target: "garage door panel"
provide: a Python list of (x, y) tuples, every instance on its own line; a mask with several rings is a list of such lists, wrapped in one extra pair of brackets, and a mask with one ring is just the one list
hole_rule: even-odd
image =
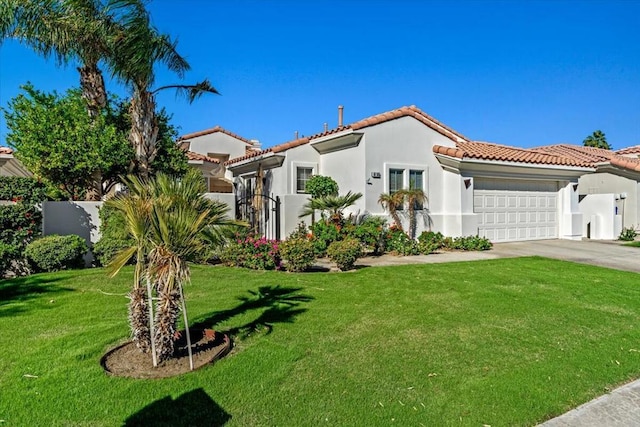
[(495, 242), (554, 238), (558, 237), (557, 212), (557, 194), (558, 184), (554, 181), (529, 181), (486, 179), (476, 179), (474, 197), (474, 211), (479, 214), (479, 234)]

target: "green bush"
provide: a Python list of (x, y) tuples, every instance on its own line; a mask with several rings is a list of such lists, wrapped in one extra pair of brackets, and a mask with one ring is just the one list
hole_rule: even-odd
[(46, 194), (46, 186), (33, 178), (21, 177), (12, 177), (2, 176), (0, 179), (0, 200), (12, 201), (29, 205), (35, 205), (47, 199)]
[(331, 243), (342, 239), (341, 230), (332, 222), (325, 220), (320, 220), (311, 226), (312, 234), (312, 240), (317, 258), (318, 257), (322, 257), (326, 255), (327, 248)]
[(418, 238), (418, 244), (420, 253), (425, 254), (429, 254), (434, 252), (444, 247), (444, 237), (442, 233), (438, 232), (428, 231), (424, 231)]
[(298, 223), (298, 224), (296, 228), (293, 232), (292, 231), (288, 237), (288, 239), (300, 239), (298, 238), (306, 239), (308, 240), (311, 236), (311, 234), (307, 226), (303, 220), (302, 222)]
[(420, 249), (417, 241), (412, 239), (404, 232), (398, 228), (392, 227), (387, 235), (387, 250), (394, 254), (404, 256), (420, 254)]
[(630, 227), (631, 228), (623, 228), (618, 238), (619, 240), (626, 241), (632, 241), (636, 239), (637, 233), (634, 228)]
[(8, 271), (9, 271), (13, 261), (17, 258), (17, 251), (16, 247), (0, 242), (0, 279), (2, 279)]
[(297, 272), (305, 271), (312, 266), (315, 260), (315, 251), (313, 243), (305, 237), (306, 238), (291, 238), (280, 243), (279, 248), (280, 254), (283, 260), (286, 260), (286, 266), (288, 271)]
[(317, 198), (334, 195), (337, 195), (339, 190), (338, 185), (331, 177), (318, 175), (315, 175), (310, 177), (305, 186), (305, 191), (310, 194), (313, 198)]
[[(103, 206), (99, 211), (99, 215), (101, 222), (100, 228), (101, 238), (93, 246), (92, 252), (97, 265), (107, 265), (116, 254), (123, 249), (130, 247), (134, 244), (133, 238), (129, 235), (126, 223), (125, 218), (122, 212), (107, 206)], [(135, 263), (135, 259), (131, 258), (130, 263)]]
[(226, 247), (220, 252), (220, 260), (226, 265), (253, 269), (258, 270), (280, 270), (282, 266), (279, 250), (279, 242), (275, 240), (269, 240), (263, 237), (257, 239), (251, 236), (244, 238), (240, 238), (228, 243)]
[(366, 249), (376, 255), (379, 255), (385, 252), (386, 248), (387, 240), (386, 219), (380, 217), (368, 216), (358, 224), (349, 223), (344, 226), (342, 230), (344, 235), (358, 239)]
[(83, 256), (87, 253), (88, 249), (87, 245), (84, 239), (76, 235), (50, 235), (31, 242), (25, 249), (25, 256), (34, 270), (47, 272), (73, 268), (80, 268), (84, 266)]
[(360, 241), (354, 238), (348, 237), (343, 240), (334, 242), (330, 244), (327, 250), (327, 254), (331, 261), (335, 262), (338, 268), (343, 271), (349, 270), (353, 268), (357, 259), (362, 255), (362, 247)]
[(463, 237), (457, 237), (453, 239), (450, 245), (450, 248), (455, 250), (472, 251), (479, 251), (488, 250), (492, 248), (492, 243), (488, 239), (484, 237), (474, 236), (467, 236)]

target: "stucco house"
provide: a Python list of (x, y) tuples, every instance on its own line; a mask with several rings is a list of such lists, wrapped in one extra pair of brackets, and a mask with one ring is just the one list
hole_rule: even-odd
[(189, 165), (200, 169), (207, 180), (209, 192), (214, 193), (233, 193), (233, 186), (232, 175), (227, 173), (222, 165), (225, 161), (242, 156), (249, 152), (259, 150), (260, 146), (258, 140), (248, 140), (221, 127), (217, 126), (213, 128), (184, 135), (178, 139), (178, 144), (186, 153)]
[(345, 125), (339, 120), (337, 127), (309, 137), (300, 138), (262, 150), (253, 150), (223, 163), (233, 178), (238, 194), (245, 195), (256, 187), (256, 174), (262, 174), (265, 193), (279, 196), (282, 208), (281, 227), (284, 237), (297, 226), (299, 213), (308, 196), (304, 191), (306, 179), (315, 174), (330, 176), (337, 181), (342, 193), (348, 191), (359, 192), (364, 195), (350, 211), (355, 215), (387, 215), (378, 201), (381, 194), (412, 186), (423, 189), (428, 198), (418, 231), (429, 229), (453, 236), (480, 234), (495, 242), (553, 238), (580, 239), (582, 235), (582, 216), (579, 210), (578, 183), (581, 176), (595, 171), (591, 162), (554, 154), (471, 140), (413, 106), (396, 109)]
[(28, 177), (32, 176), (31, 172), (27, 170), (25, 166), (17, 159), (14, 157), (12, 148), (6, 147), (0, 147), (0, 176), (5, 176)]

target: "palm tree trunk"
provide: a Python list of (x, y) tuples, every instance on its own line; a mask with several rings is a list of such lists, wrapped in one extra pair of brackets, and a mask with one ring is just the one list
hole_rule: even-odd
[(179, 316), (180, 306), (180, 296), (179, 292), (175, 290), (167, 291), (159, 289), (155, 323), (157, 327), (155, 334), (156, 347), (159, 362), (162, 362), (172, 357), (174, 353), (174, 340), (177, 329), (177, 320)]
[[(87, 111), (90, 117), (94, 120), (107, 105), (107, 98), (106, 89), (102, 73), (96, 63), (85, 64), (81, 67), (78, 67), (80, 78), (80, 83), (82, 91), (82, 95), (87, 105)], [(101, 200), (103, 195), (102, 188), (102, 171), (96, 169), (91, 177), (91, 182), (86, 194), (85, 200), (92, 201), (97, 201)]]
[(129, 309), (129, 320), (132, 333), (132, 340), (143, 353), (148, 353), (151, 339), (149, 328), (149, 323), (147, 301), (147, 297), (145, 289), (141, 287), (137, 287), (130, 292), (129, 296), (130, 300)]
[(151, 170), (151, 165), (156, 155), (156, 142), (158, 131), (158, 127), (155, 115), (155, 103), (153, 95), (148, 90), (136, 90), (131, 102), (130, 112), (131, 118), (131, 124), (130, 141), (135, 151), (135, 164), (138, 174), (143, 178), (149, 177)]
[(82, 95), (87, 104), (87, 109), (90, 117), (95, 118), (101, 110), (105, 108), (107, 104), (107, 100), (106, 89), (102, 73), (96, 64), (85, 64), (81, 67), (77, 67), (80, 74), (80, 83), (82, 91)]

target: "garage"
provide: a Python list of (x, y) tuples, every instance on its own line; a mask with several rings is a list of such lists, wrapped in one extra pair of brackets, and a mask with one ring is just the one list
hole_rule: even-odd
[(474, 211), (478, 216), (478, 231), (480, 236), (488, 238), (491, 242), (502, 242), (558, 238), (558, 182), (556, 181), (476, 178), (474, 184)]

